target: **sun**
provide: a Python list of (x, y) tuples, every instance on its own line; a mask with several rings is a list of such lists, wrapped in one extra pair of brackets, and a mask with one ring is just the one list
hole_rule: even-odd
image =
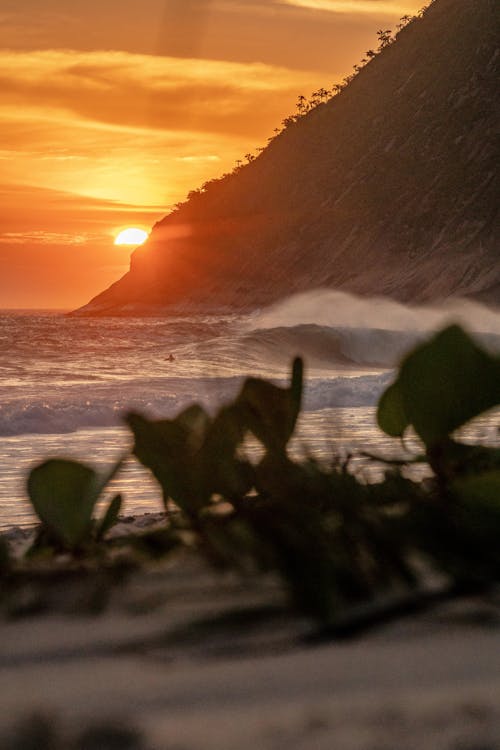
[(128, 228), (119, 232), (114, 241), (114, 245), (134, 245), (132, 246), (142, 245), (148, 238), (148, 232), (139, 228)]

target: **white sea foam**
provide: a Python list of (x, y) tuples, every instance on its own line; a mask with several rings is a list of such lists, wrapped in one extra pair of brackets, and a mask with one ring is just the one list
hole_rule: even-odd
[[(243, 381), (242, 377), (227, 378), (188, 379), (184, 378), (156, 379), (152, 382), (135, 381), (126, 385), (101, 385), (89, 389), (84, 386), (60, 389), (53, 395), (47, 394), (41, 400), (32, 393), (27, 399), (21, 396), (3, 402), (0, 406), (0, 435), (7, 436), (26, 434), (63, 434), (79, 429), (97, 427), (114, 427), (123, 424), (123, 415), (130, 410), (140, 411), (157, 418), (171, 418), (180, 410), (195, 401), (202, 403), (208, 410), (214, 411), (216, 407), (231, 400), (237, 393)], [(392, 376), (386, 372), (381, 374), (327, 378), (311, 378), (306, 383), (304, 405), (305, 411), (316, 411), (323, 408), (341, 406), (373, 406)], [(275, 379), (276, 384), (285, 385), (287, 381), (283, 379)]]
[(451, 298), (439, 304), (415, 306), (406, 305), (384, 297), (360, 297), (343, 292), (327, 289), (320, 289), (295, 295), (264, 310), (257, 312), (248, 319), (248, 326), (253, 329), (260, 328), (268, 329), (283, 326), (287, 327), (311, 323), (322, 326), (373, 329), (385, 329), (397, 331), (422, 332), (433, 330), (451, 323), (459, 323), (472, 332), (500, 335), (500, 310), (485, 306), (467, 299)]
[(67, 433), (82, 428), (109, 427), (121, 425), (123, 413), (132, 408), (152, 415), (169, 417), (188, 404), (198, 400), (211, 410), (233, 398), (246, 375), (259, 375), (285, 384), (292, 357), (304, 356), (307, 376), (304, 407), (308, 412), (336, 406), (373, 406), (392, 377), (390, 370), (396, 366), (402, 355), (431, 330), (454, 320), (466, 325), (492, 350), (500, 351), (500, 313), (468, 301), (452, 301), (440, 307), (409, 307), (384, 299), (367, 300), (338, 292), (322, 290), (296, 296), (251, 316), (204, 316), (162, 319), (92, 319), (42, 315), (0, 315), (0, 435)]

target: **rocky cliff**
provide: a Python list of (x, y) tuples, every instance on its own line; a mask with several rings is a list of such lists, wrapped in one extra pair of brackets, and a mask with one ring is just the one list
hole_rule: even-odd
[(187, 306), (191, 309), (254, 308), (293, 292), (324, 286), (365, 294), (387, 295), (404, 301), (430, 301), (454, 295), (470, 295), (500, 305), (499, 189), (498, 176), (498, 75), (500, 71), (499, 17), (497, 0), (436, 0), (425, 13), (401, 30), (394, 41), (387, 44), (342, 91), (287, 127), (255, 160), (196, 194), (156, 225), (148, 242), (133, 254), (130, 272), (80, 310), (85, 314), (119, 314), (154, 311), (167, 307)]

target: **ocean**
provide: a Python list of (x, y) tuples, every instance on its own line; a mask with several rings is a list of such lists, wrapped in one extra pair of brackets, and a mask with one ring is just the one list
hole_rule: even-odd
[[(293, 297), (272, 307), (246, 315), (182, 315), (163, 317), (83, 318), (41, 311), (0, 311), (0, 528), (31, 524), (34, 520), (26, 495), (26, 477), (30, 468), (48, 457), (76, 457), (101, 470), (132, 446), (130, 436), (123, 424), (123, 416), (130, 408), (152, 417), (172, 417), (185, 406), (197, 401), (212, 411), (235, 396), (246, 375), (261, 376), (285, 385), (294, 355), (303, 355), (307, 369), (303, 410), (292, 449), (295, 454), (309, 454), (327, 462), (335, 456), (363, 450), (397, 456), (402, 446), (379, 433), (374, 414), (379, 396), (394, 377), (394, 369), (403, 354), (432, 331), (447, 322), (460, 321), (490, 349), (500, 353), (500, 314), (471, 302), (454, 302), (439, 308), (411, 308), (383, 299), (367, 300), (336, 292), (322, 290)], [(160, 491), (149, 473), (130, 457), (111, 487), (123, 493), (127, 515), (162, 510)], [(474, 434), (490, 443), (497, 441), (497, 420), (487, 416), (474, 425)]]

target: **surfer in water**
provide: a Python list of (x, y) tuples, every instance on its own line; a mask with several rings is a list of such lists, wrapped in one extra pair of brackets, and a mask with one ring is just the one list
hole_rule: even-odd
[(171, 352), (167, 358), (166, 357), (167, 361), (171, 362), (175, 361), (175, 358), (173, 354)]

